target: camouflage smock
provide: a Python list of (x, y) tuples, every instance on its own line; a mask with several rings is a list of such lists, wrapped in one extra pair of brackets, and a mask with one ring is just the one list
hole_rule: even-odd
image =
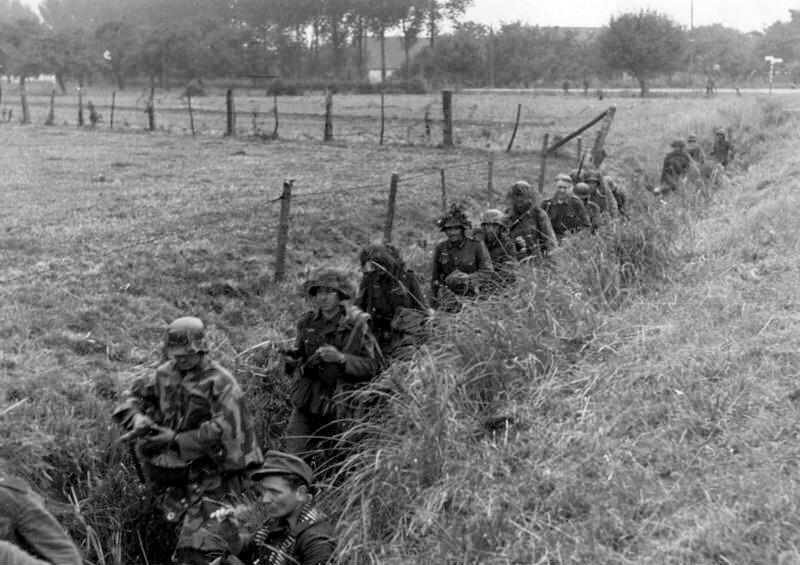
[(542, 206), (550, 219), (554, 231), (557, 237), (561, 238), (568, 232), (575, 232), (590, 226), (590, 220), (586, 210), (581, 200), (574, 196), (568, 194), (564, 200), (560, 201), (554, 197), (544, 201)]
[(516, 215), (508, 213), (508, 237), (514, 240), (518, 237), (522, 237), (526, 244), (528, 256), (547, 256), (551, 250), (557, 246), (557, 240), (551, 222), (546, 212), (539, 207), (531, 207), (520, 214)]

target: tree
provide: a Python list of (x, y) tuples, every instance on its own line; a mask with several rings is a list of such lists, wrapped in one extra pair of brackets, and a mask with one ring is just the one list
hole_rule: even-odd
[(45, 71), (44, 59), (42, 49), (42, 40), (44, 32), (44, 28), (37, 18), (26, 18), (14, 21), (13, 23), (5, 22), (0, 23), (0, 58), (3, 62), (3, 69), (6, 74), (19, 77), (19, 85), (22, 107), (22, 123), (30, 123), (27, 99), (26, 81), (28, 77), (37, 76)]
[(720, 24), (715, 24), (710, 26), (702, 26), (694, 29), (692, 42), (694, 65), (692, 71), (698, 71), (707, 76), (719, 76), (724, 77), (734, 82), (748, 76), (759, 68), (763, 63), (763, 57), (757, 60), (756, 55), (757, 39), (754, 35), (741, 32), (735, 29), (725, 27)]
[(649, 10), (644, 10), (637, 13), (627, 13), (611, 19), (598, 38), (600, 52), (605, 63), (609, 68), (629, 72), (639, 83), (641, 95), (645, 96), (648, 90), (647, 81), (658, 74), (673, 72), (683, 67), (686, 40), (683, 28), (668, 16)]
[(446, 19), (456, 24), (465, 11), (474, 4), (474, 0), (424, 0), (428, 3), (426, 11), (430, 45), (432, 50), (435, 46), (435, 39), (441, 26), (442, 21)]

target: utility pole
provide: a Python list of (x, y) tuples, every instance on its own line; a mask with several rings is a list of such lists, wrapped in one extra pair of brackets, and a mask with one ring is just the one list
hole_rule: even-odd
[(784, 59), (768, 55), (763, 58), (770, 63), (769, 78), (769, 92), (771, 95), (772, 91), (774, 74), (774, 65), (777, 63), (782, 63)]
[(495, 85), (495, 40), (493, 26), (489, 26), (489, 44), (488, 48), (489, 64), (489, 87), (494, 89)]

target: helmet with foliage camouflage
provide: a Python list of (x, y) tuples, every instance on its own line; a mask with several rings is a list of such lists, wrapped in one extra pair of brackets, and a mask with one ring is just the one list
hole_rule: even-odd
[(166, 351), (169, 356), (180, 355), (187, 355), (195, 353), (206, 353), (209, 349), (205, 340), (205, 327), (203, 322), (199, 318), (191, 316), (187, 316), (178, 318), (169, 324), (166, 333), (164, 342)]
[(505, 226), (506, 219), (506, 215), (502, 211), (495, 209), (490, 209), (485, 211), (481, 219), (481, 225), (488, 225), (492, 224), (501, 226)]
[(448, 212), (439, 218), (436, 223), (438, 227), (442, 230), (452, 227), (460, 227), (466, 230), (471, 229), (472, 225), (462, 207), (459, 204), (453, 203)]
[(592, 182), (601, 183), (601, 175), (595, 170), (589, 170), (583, 175), (582, 182), (588, 183)]
[(355, 293), (354, 288), (348, 277), (344, 272), (333, 270), (322, 270), (315, 273), (304, 285), (307, 295), (314, 296), (320, 288), (328, 288), (336, 291), (342, 299), (350, 299)]
[(520, 180), (513, 183), (509, 189), (508, 194), (510, 196), (520, 196), (530, 198), (534, 198), (534, 192), (532, 187), (529, 183), (525, 181)]
[(586, 199), (590, 196), (591, 192), (589, 185), (583, 182), (578, 182), (573, 188), (573, 194), (577, 197), (582, 199)]

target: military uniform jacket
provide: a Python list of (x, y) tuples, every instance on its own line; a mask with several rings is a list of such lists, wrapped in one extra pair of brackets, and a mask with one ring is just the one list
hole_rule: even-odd
[(544, 201), (543, 208), (547, 213), (549, 217), (554, 231), (557, 237), (562, 237), (568, 232), (575, 232), (583, 228), (590, 226), (590, 221), (586, 210), (581, 200), (574, 196), (568, 194), (566, 199), (562, 201), (557, 200), (555, 197)]
[(251, 416), (245, 402), (242, 390), (231, 374), (221, 366), (204, 355), (198, 366), (183, 374), (175, 368), (173, 361), (166, 362), (157, 369), (154, 377), (148, 380), (140, 379), (135, 382), (124, 401), (115, 410), (112, 417), (126, 427), (131, 427), (134, 414), (142, 413), (151, 417), (154, 422), (177, 432), (176, 441), (181, 459), (188, 462), (201, 461), (204, 466), (208, 466), (207, 473), (239, 471), (261, 462), (262, 456), (254, 431)]
[(670, 184), (674, 183), (687, 174), (691, 164), (689, 156), (682, 150), (676, 149), (667, 154), (663, 163), (661, 179), (662, 184)]
[(76, 547), (59, 523), (45, 508), (41, 497), (32, 491), (24, 481), (14, 478), (0, 477), (0, 564), (5, 565), (82, 565), (82, 559)]
[(457, 243), (446, 240), (439, 243), (434, 250), (431, 280), (434, 289), (443, 284), (447, 276), (457, 270), (467, 274), (481, 272), (490, 273), (493, 269), (492, 261), (484, 243), (471, 238), (467, 237)]
[[(382, 366), (383, 358), (377, 342), (370, 328), (368, 315), (356, 307), (345, 308), (342, 304), (339, 314), (332, 319), (326, 319), (319, 309), (307, 312), (297, 321), (294, 347), (290, 354), (296, 361), (292, 372), (296, 375), (291, 394), (294, 406), (313, 414), (327, 415), (335, 413), (336, 409), (334, 398), (347, 384), (354, 385), (368, 381), (375, 377)], [(333, 346), (345, 355), (344, 363), (326, 363), (314, 354), (323, 345)]]
[(381, 346), (385, 351), (392, 338), (392, 321), (399, 308), (408, 308), (418, 310), (427, 310), (428, 304), (415, 273), (407, 269), (397, 281), (390, 273), (376, 272), (367, 273), (361, 280), (357, 304), (365, 312), (370, 315), (373, 331)]
[(521, 236), (525, 242), (528, 255), (537, 255), (546, 256), (557, 244), (557, 240), (547, 213), (539, 207), (531, 207), (521, 214), (517, 215), (508, 214), (508, 237), (513, 240)]
[(705, 161), (705, 155), (703, 150), (700, 145), (696, 145), (692, 147), (687, 147), (686, 152), (692, 160), (699, 164), (703, 164)]
[(733, 146), (726, 140), (716, 139), (711, 156), (718, 162), (724, 166), (727, 166), (729, 160), (733, 155)]

